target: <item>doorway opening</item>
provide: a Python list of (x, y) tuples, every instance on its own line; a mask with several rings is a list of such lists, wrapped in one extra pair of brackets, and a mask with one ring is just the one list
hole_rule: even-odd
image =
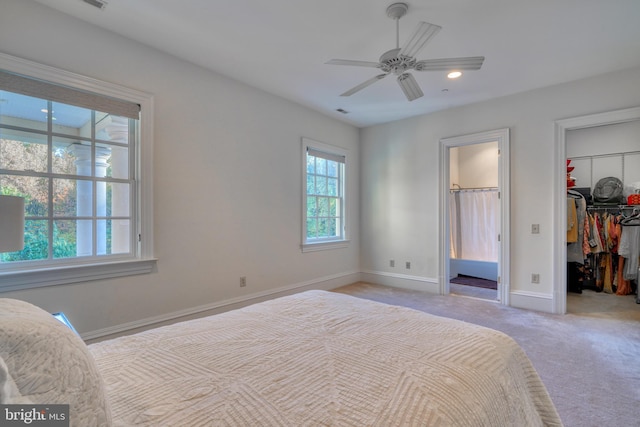
[(450, 274), (450, 294), (493, 300), (497, 300), (498, 228), (498, 210), (499, 206), (498, 187), (498, 170), (499, 150), (496, 141), (454, 147), (450, 147), (450, 185), (449, 190), (450, 228), (450, 258), (449, 262)]
[(509, 129), (498, 130), (442, 139), (440, 146), (441, 174), (440, 195), (441, 206), (440, 213), (440, 275), (439, 282), (441, 294), (454, 294), (498, 301), (505, 305), (509, 305), (509, 208)]
[[(555, 196), (554, 201), (555, 205), (554, 238), (554, 277), (553, 312), (557, 314), (565, 314), (567, 310), (567, 220), (567, 183), (566, 179), (567, 155), (567, 136), (570, 131), (577, 131), (586, 129), (626, 123), (640, 120), (640, 107), (626, 109), (555, 121), (555, 128), (556, 153), (555, 160), (556, 180), (554, 190)], [(623, 178), (625, 172), (621, 172)]]

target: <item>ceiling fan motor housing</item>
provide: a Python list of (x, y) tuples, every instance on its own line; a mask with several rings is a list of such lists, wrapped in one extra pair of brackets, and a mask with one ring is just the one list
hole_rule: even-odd
[(386, 72), (390, 72), (399, 75), (408, 70), (413, 68), (416, 62), (415, 58), (414, 58), (399, 54), (402, 49), (400, 48), (396, 48), (390, 50), (386, 52), (381, 56), (379, 60), (381, 69)]

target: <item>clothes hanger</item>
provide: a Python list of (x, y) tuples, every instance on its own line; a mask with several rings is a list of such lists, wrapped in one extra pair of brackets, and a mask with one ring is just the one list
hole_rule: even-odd
[(634, 208), (632, 212), (629, 216), (623, 218), (619, 223), (625, 226), (636, 226), (640, 225), (640, 212), (638, 208)]
[(584, 198), (584, 196), (579, 192), (574, 190), (568, 189), (567, 192), (567, 196), (572, 198), (579, 199)]

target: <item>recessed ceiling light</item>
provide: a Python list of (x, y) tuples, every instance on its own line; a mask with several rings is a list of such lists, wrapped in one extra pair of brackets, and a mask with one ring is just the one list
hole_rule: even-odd
[(336, 111), (341, 113), (344, 114), (348, 114), (349, 112), (341, 108), (337, 108), (339, 109), (336, 109)]
[(459, 78), (462, 74), (462, 72), (458, 71), (452, 71), (446, 76), (450, 79), (454, 79)]

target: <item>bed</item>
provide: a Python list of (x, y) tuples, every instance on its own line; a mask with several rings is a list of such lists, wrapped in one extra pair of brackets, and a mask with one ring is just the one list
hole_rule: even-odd
[(204, 318), (182, 322), (86, 346), (79, 337), (43, 310), (21, 301), (0, 298), (0, 396), (3, 402), (70, 403), (71, 425), (158, 426), (526, 426), (561, 426), (561, 421), (543, 383), (522, 349), (509, 337), (498, 331), (409, 309), (326, 291), (307, 291)]

